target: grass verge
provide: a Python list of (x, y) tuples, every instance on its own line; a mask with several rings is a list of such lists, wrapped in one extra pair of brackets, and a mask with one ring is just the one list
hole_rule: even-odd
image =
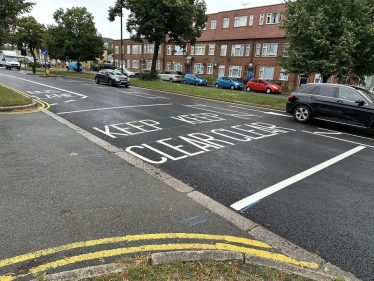
[[(82, 77), (82, 78), (91, 79), (93, 80), (95, 78), (95, 74), (91, 73), (84, 72), (66, 71), (63, 69), (60, 70), (56, 69), (50, 69), (50, 74), (53, 74), (63, 76)], [(45, 73), (45, 69), (43, 68), (36, 68), (36, 71), (39, 72)], [(21, 69), (25, 70), (32, 71), (32, 68), (30, 67), (25, 67), (27, 68), (22, 67)]]
[(16, 106), (27, 105), (32, 103), (32, 100), (8, 88), (7, 88), (0, 84), (0, 106)]
[(128, 259), (120, 261), (124, 264), (124, 272), (117, 274), (109, 274), (85, 280), (104, 281), (142, 280), (230, 280), (242, 280), (265, 281), (310, 281), (311, 279), (297, 276), (293, 274), (272, 269), (265, 267), (257, 266), (230, 261), (222, 262), (212, 261), (190, 262), (185, 263), (179, 262), (169, 264), (155, 265), (150, 265), (148, 257), (139, 257), (136, 259)]

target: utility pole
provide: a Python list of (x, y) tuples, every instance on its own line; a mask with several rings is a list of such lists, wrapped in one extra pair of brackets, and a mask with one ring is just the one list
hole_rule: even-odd
[(123, 75), (123, 30), (122, 32), (123, 26), (122, 20), (123, 16), (122, 1), (123, 0), (119, 0), (120, 4), (121, 14), (120, 18), (121, 16), (120, 22), (121, 26), (120, 31), (121, 29), (121, 47), (120, 51), (121, 57), (121, 72)]

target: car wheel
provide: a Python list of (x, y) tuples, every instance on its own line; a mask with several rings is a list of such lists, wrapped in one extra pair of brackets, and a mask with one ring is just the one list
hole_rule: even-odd
[(127, 88), (130, 86), (127, 84), (124, 86)]
[(267, 88), (266, 91), (267, 94), (271, 94), (271, 89), (269, 88)]
[(308, 122), (311, 118), (312, 117), (312, 113), (311, 109), (307, 106), (303, 105), (300, 105), (296, 107), (294, 111), (294, 117), (297, 122), (304, 123)]
[(181, 83), (186, 84), (187, 83), (186, 80), (182, 80), (184, 81)]
[(16, 68), (18, 69), (19, 72), (20, 70), (20, 68)]
[(96, 76), (95, 81), (95, 83), (98, 84), (101, 82), (99, 80)]
[(251, 87), (249, 86), (247, 86), (246, 89), (247, 92), (251, 92)]
[(199, 84), (199, 82), (196, 81), (195, 84), (197, 87)]
[(219, 84), (217, 82), (215, 85), (215, 88), (219, 88)]
[(173, 83), (173, 78), (171, 78), (170, 77), (169, 82)]
[(230, 87), (231, 90), (234, 90), (235, 88), (234, 84), (233, 86), (232, 84)]
[(113, 80), (109, 79), (108, 84), (110, 86), (112, 86), (112, 81)]

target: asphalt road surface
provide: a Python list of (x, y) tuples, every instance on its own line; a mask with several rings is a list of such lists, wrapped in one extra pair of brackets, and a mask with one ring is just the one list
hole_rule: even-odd
[(165, 93), (133, 87), (109, 87), (89, 80), (74, 78), (46, 78), (0, 69), (0, 82), (30, 94), (49, 103), (53, 112), (95, 135), (158, 167), (221, 203), (236, 210), (244, 216), (260, 224), (288, 240), (365, 280), (373, 280), (374, 272), (374, 180), (373, 176), (374, 132), (318, 121), (307, 124), (299, 124), (285, 112)]

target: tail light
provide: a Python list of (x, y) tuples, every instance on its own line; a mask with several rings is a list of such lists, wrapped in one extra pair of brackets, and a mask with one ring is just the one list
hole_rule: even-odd
[(291, 94), (292, 95), (289, 95), (288, 99), (292, 99), (296, 97), (295, 96)]

